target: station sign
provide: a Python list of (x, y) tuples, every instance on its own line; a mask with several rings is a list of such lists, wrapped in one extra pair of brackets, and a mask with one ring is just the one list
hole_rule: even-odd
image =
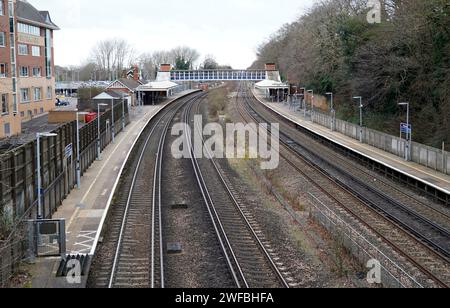
[(410, 123), (409, 125), (405, 123), (401, 123), (400, 129), (402, 133), (409, 134), (413, 133), (412, 132), (412, 126)]

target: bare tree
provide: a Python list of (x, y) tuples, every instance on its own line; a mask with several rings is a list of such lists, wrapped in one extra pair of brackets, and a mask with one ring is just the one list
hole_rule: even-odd
[(171, 51), (157, 51), (152, 54), (152, 57), (155, 65), (158, 66), (162, 64), (170, 64), (174, 65), (175, 64), (175, 60), (173, 55)]
[(108, 39), (110, 40), (105, 40), (98, 43), (97, 44), (92, 51), (92, 59), (97, 65), (100, 70), (105, 74), (108, 79), (112, 80), (119, 77), (121, 75), (125, 68), (130, 66), (134, 62), (135, 56), (135, 51), (128, 42), (122, 39)]
[(152, 80), (156, 75), (157, 70), (159, 65), (155, 63), (153, 55), (150, 53), (143, 53), (139, 58), (139, 63), (140, 69), (142, 73), (142, 78), (145, 80)]
[(196, 50), (189, 47), (184, 46), (180, 46), (173, 49), (171, 52), (175, 61), (187, 63), (189, 67), (189, 69), (193, 69), (195, 63), (200, 57), (200, 53)]
[(219, 69), (220, 66), (219, 65), (217, 61), (213, 55), (207, 55), (204, 60), (200, 67), (201, 69), (208, 70), (214, 70)]

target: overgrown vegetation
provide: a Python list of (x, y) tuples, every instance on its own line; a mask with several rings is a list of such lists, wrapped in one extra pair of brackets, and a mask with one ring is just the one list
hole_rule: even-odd
[(8, 239), (7, 238), (10, 234), (13, 228), (14, 224), (12, 220), (10, 219), (10, 215), (6, 215), (2, 209), (0, 209), (0, 241), (4, 240)]
[(294, 22), (286, 25), (260, 46), (257, 61), (253, 64), (253, 68), (262, 68), (264, 63), (275, 62), (279, 67), (283, 77), (291, 82), (313, 89), (318, 93), (333, 92), (339, 116), (345, 120), (357, 121), (357, 104), (351, 97), (360, 95), (364, 97), (366, 125), (396, 135), (399, 130), (399, 123), (405, 120), (406, 111), (398, 106), (398, 102), (410, 101), (415, 141), (438, 147), (445, 141), (450, 149), (450, 3), (446, 0), (382, 0), (382, 22), (378, 24), (370, 24), (367, 20), (368, 11), (367, 0), (324, 0), (315, 5), (309, 12)]
[(225, 87), (220, 87), (209, 92), (208, 97), (209, 102), (208, 109), (211, 118), (216, 119), (221, 115), (225, 115), (226, 107), (227, 109), (228, 89)]

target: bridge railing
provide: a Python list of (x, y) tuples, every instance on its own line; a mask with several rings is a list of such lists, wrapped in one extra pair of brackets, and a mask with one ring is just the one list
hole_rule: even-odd
[(267, 75), (265, 70), (199, 70), (195, 71), (171, 71), (170, 76), (172, 81), (217, 81), (221, 80), (225, 81), (230, 80), (230, 81), (237, 80), (259, 81), (267, 79)]

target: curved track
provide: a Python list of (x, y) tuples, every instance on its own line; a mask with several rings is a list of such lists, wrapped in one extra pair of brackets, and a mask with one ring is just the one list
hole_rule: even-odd
[(105, 252), (91, 283), (95, 287), (118, 288), (164, 288), (164, 266), (162, 242), (161, 209), (161, 176), (162, 156), (165, 140), (169, 126), (176, 114), (187, 102), (197, 99), (199, 94), (186, 97), (175, 102), (153, 120), (146, 128), (147, 132), (140, 137), (142, 141), (129, 160), (126, 173), (122, 177), (121, 192), (116, 191), (116, 200), (111, 214), (111, 221), (107, 224), (109, 235), (107, 241), (102, 244)]

